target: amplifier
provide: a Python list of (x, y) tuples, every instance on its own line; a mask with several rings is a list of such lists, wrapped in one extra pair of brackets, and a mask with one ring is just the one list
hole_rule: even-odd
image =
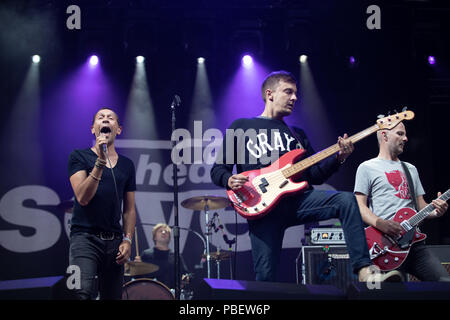
[(345, 246), (345, 241), (343, 229), (341, 228), (315, 228), (311, 229), (311, 235), (310, 240), (311, 244), (344, 244)]
[(345, 291), (348, 287), (350, 283), (359, 281), (357, 275), (353, 273), (346, 246), (340, 246), (325, 245), (321, 246), (303, 246), (301, 250), (301, 262), (302, 284), (327, 285), (333, 285), (338, 288)]

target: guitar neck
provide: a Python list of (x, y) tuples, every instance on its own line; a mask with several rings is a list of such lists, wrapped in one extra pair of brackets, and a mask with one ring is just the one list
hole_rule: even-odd
[[(409, 224), (410, 222), (411, 226), (416, 226), (432, 213), (431, 212), (435, 209), (433, 205), (430, 203), (424, 208), (419, 212), (409, 219)], [(449, 189), (438, 198), (439, 199), (446, 201), (450, 198), (450, 189)]]
[[(341, 149), (337, 143), (305, 159), (301, 161), (282, 171), (284, 176), (287, 178), (289, 178), (302, 171), (319, 162), (336, 153)], [(363, 139), (379, 130), (379, 126), (376, 124), (348, 138), (353, 144)]]

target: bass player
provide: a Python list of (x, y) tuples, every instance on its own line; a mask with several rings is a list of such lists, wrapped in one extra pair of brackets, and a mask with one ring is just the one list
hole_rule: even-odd
[[(339, 151), (334, 155), (311, 167), (303, 173), (301, 179), (307, 181), (310, 186), (302, 193), (285, 197), (266, 215), (258, 219), (248, 220), (249, 232), (252, 249), (253, 265), (257, 281), (276, 281), (284, 234), (288, 227), (316, 221), (339, 218), (342, 224), (353, 271), (357, 274), (360, 281), (369, 281), (373, 273), (361, 217), (355, 197), (351, 192), (320, 191), (313, 189), (312, 184), (322, 184), (342, 165), (355, 148), (346, 134), (338, 139)], [(235, 120), (227, 130), (221, 149), (211, 170), (211, 178), (214, 183), (229, 190), (239, 190), (249, 179), (242, 172), (266, 167), (288, 152), (298, 148), (306, 150), (307, 157), (315, 153), (304, 131), (298, 128), (289, 128), (283, 119), (291, 114), (297, 99), (297, 89), (296, 80), (291, 73), (284, 71), (277, 71), (268, 75), (262, 84), (261, 93), (266, 107), (260, 116)], [(238, 174), (232, 174), (235, 165)]]

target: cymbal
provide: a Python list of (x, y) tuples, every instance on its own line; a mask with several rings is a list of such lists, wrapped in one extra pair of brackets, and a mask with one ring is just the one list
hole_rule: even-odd
[(205, 207), (208, 206), (208, 210), (212, 210), (219, 209), (227, 207), (231, 204), (227, 198), (218, 196), (197, 196), (185, 200), (180, 204), (185, 208), (195, 210), (206, 210)]
[[(210, 253), (210, 259), (215, 260), (224, 260), (229, 258), (230, 254), (229, 252), (212, 252), (214, 253)], [(202, 258), (207, 258), (206, 254), (204, 254), (203, 253)]]
[(159, 266), (150, 263), (134, 261), (130, 261), (130, 262), (125, 263), (125, 276), (134, 276), (146, 274), (155, 272), (155, 271), (159, 270)]

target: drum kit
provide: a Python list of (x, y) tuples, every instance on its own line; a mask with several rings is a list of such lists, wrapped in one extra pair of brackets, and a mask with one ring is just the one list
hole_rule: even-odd
[[(220, 262), (230, 258), (230, 253), (218, 251), (210, 253), (210, 248), (211, 224), (209, 220), (209, 211), (225, 208), (229, 206), (230, 202), (227, 198), (216, 196), (198, 196), (184, 200), (181, 204), (184, 208), (199, 211), (204, 211), (206, 224), (206, 249), (202, 257), (207, 263), (207, 277), (211, 278), (211, 261), (215, 261), (217, 268), (217, 277), (220, 278)], [(127, 300), (175, 300), (174, 292), (162, 283), (154, 279), (145, 278), (135, 279), (124, 284), (122, 295), (122, 299)], [(132, 277), (156, 272), (160, 267), (151, 263), (132, 261), (125, 263), (125, 276)], [(187, 292), (182, 290), (180, 299), (188, 299), (192, 297), (192, 293)], [(139, 253), (137, 237), (137, 232), (135, 232), (136, 253)]]
[[(185, 208), (198, 211), (204, 211), (205, 213), (206, 233), (205, 231), (206, 239), (206, 251), (205, 256), (207, 264), (207, 278), (211, 278), (211, 260), (215, 260), (219, 271), (219, 265), (220, 261), (227, 258), (229, 256), (222, 255), (218, 255), (212, 256), (210, 252), (210, 236), (212, 235), (211, 230), (211, 224), (209, 220), (209, 210), (214, 210), (226, 208), (230, 205), (230, 201), (226, 198), (217, 196), (197, 196), (185, 200), (180, 204)], [(218, 277), (220, 276), (218, 270)]]
[(170, 289), (164, 284), (154, 279), (147, 278), (133, 279), (133, 277), (155, 272), (159, 270), (159, 266), (155, 265), (155, 264), (137, 261), (130, 261), (125, 264), (125, 271), (124, 276), (128, 277), (132, 277), (132, 280), (127, 282), (123, 285), (122, 296), (122, 300), (174, 300), (174, 296)]

